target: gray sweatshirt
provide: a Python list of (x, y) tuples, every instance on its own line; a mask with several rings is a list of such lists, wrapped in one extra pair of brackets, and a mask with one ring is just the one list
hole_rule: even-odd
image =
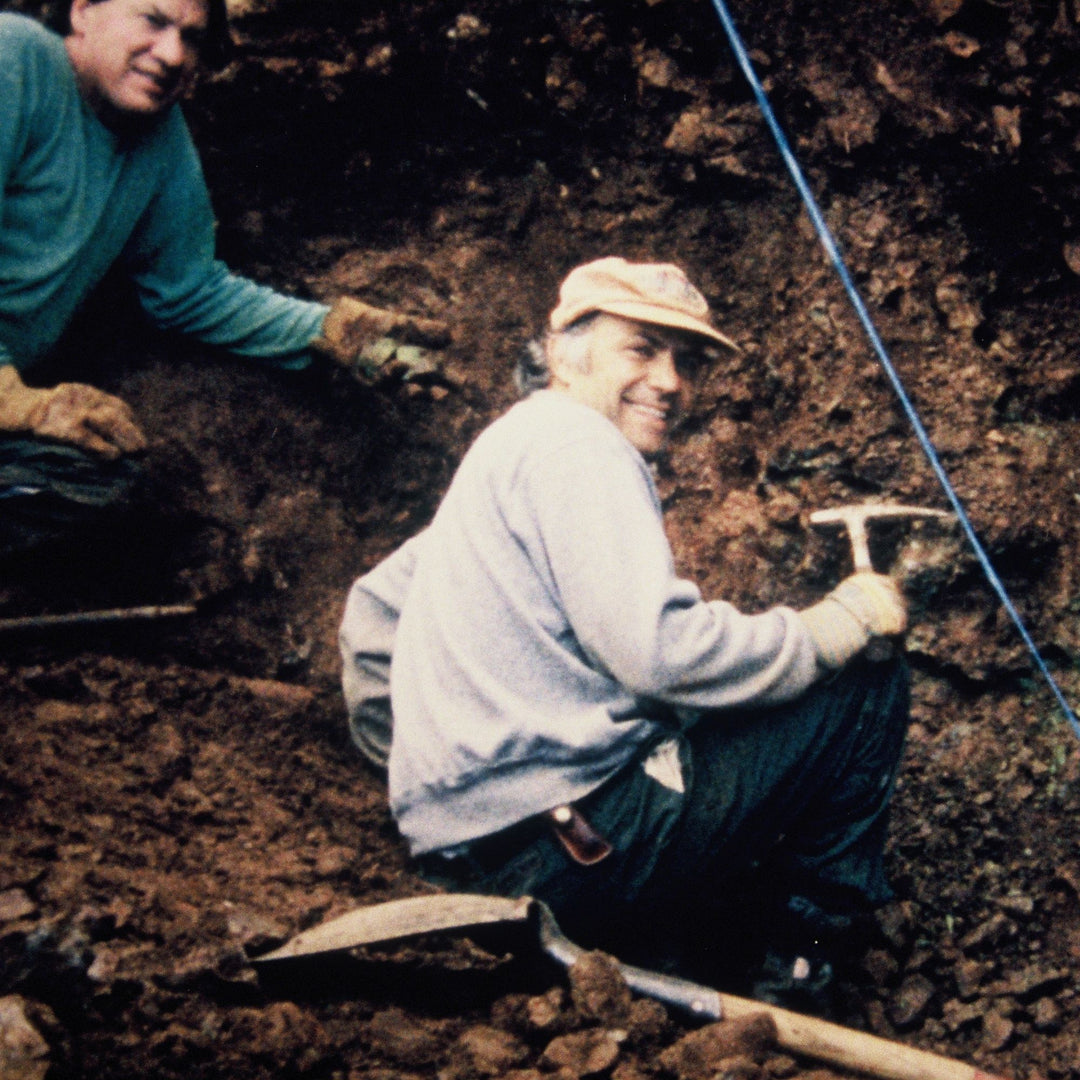
[[(556, 391), (541, 391), (515, 406), (486, 430), (467, 453), (429, 529), (355, 585), (341, 636), (346, 660), (392, 648), (390, 684), (394, 724), (388, 772), (391, 808), (414, 855), (455, 846), (587, 794), (672, 731), (671, 724), (708, 710), (779, 702), (800, 695), (819, 674), (813, 646), (794, 610), (783, 607), (745, 616), (723, 601), (704, 602), (696, 586), (677, 577), (648, 464), (614, 425), (597, 411)], [(396, 632), (387, 624), (401, 607)]]

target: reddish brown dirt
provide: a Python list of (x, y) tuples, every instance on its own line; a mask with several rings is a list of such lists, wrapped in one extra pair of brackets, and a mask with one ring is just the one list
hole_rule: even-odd
[[(347, 745), (337, 680), (336, 627), (348, 583), (427, 521), (470, 439), (514, 399), (508, 376), (515, 351), (540, 325), (562, 273), (579, 260), (607, 253), (681, 261), (701, 283), (743, 353), (713, 374), (659, 474), (678, 561), (706, 592), (752, 608), (819, 596), (844, 570), (842, 545), (808, 528), (810, 510), (873, 496), (945, 507), (940, 488), (808, 224), (708, 5), (696, 0), (369, 3), (251, 0), (237, 19), (238, 60), (199, 89), (188, 110), (219, 211), (222, 252), (238, 270), (310, 296), (351, 292), (377, 303), (450, 319), (456, 340), (443, 359), (449, 387), (354, 384), (342, 373), (273, 374), (137, 328), (109, 296), (78, 331), (81, 374), (131, 400), (154, 438), (158, 520), (0, 578), (0, 616), (194, 600), (196, 615), (149, 625), (7, 637), (0, 662), (0, 1056), (4, 1077), (448, 1077), (807, 1077), (821, 1066), (769, 1048), (760, 1031), (700, 1031), (642, 1001), (630, 1006), (608, 969), (567, 975), (537, 960), (529, 941), (440, 940), (258, 977), (246, 955), (353, 906), (426, 891), (409, 867), (385, 805), (384, 786)], [(1070, 701), (1080, 701), (1076, 418), (1080, 410), (1080, 180), (1076, 165), (1080, 8), (1072, 0), (748, 3), (732, 9), (900, 374), (987, 549)], [(1080, 839), (1077, 743), (962, 539), (943, 530), (883, 535), (877, 558), (908, 560), (916, 702), (888, 856), (897, 898), (880, 916), (881, 939), (866, 956), (861, 1008), (870, 1031), (1020, 1080), (1080, 1078)], [(703, 949), (714, 947), (724, 927), (701, 926)], [(4, 1041), (22, 1035), (22, 1073)]]

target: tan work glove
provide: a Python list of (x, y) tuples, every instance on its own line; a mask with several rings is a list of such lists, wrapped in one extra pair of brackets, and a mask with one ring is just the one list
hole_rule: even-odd
[(313, 341), (311, 347), (361, 377), (370, 379), (397, 376), (407, 379), (438, 373), (438, 365), (429, 350), (443, 348), (451, 342), (451, 335), (447, 324), (441, 320), (419, 317), (374, 307), (351, 297), (341, 297), (334, 301), (323, 323), (320, 336)]
[(848, 577), (818, 603), (798, 613), (813, 642), (820, 663), (827, 668), (838, 669), (865, 648), (872, 638), (903, 634), (907, 626), (907, 607), (897, 584), (888, 576), (864, 570)]
[(0, 366), (0, 431), (16, 434), (28, 434), (67, 443), (110, 460), (145, 449), (147, 442), (129, 406), (119, 398), (85, 384), (63, 383), (48, 389), (29, 388), (25, 385), (13, 365)]

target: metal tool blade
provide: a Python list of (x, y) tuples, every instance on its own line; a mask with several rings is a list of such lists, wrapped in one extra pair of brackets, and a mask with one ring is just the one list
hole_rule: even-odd
[(363, 945), (384, 943), (412, 936), (499, 923), (521, 923), (529, 920), (531, 900), (468, 894), (438, 894), (390, 901), (357, 909), (302, 932), (274, 951), (252, 958), (255, 964), (343, 950)]

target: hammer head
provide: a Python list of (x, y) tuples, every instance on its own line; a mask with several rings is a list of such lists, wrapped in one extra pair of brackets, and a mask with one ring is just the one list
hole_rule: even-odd
[(880, 504), (868, 503), (815, 511), (809, 517), (810, 524), (818, 526), (840, 526), (846, 528), (852, 545), (854, 569), (858, 571), (872, 570), (867, 538), (867, 526), (870, 521), (881, 520), (943, 518), (952, 518), (952, 514), (941, 510), (892, 504)]

